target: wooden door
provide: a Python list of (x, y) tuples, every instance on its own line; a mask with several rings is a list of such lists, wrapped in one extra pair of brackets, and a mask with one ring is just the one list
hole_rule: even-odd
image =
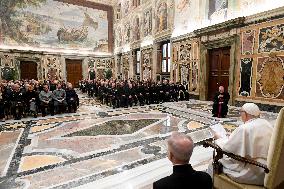
[(33, 79), (37, 80), (38, 79), (37, 76), (37, 63), (32, 61), (21, 61), (20, 63), (20, 67), (21, 79), (26, 79), (30, 80)]
[(72, 83), (73, 87), (78, 87), (79, 80), (82, 80), (82, 60), (78, 60), (66, 59), (66, 64), (67, 78), (67, 82), (68, 82)]
[(218, 91), (218, 87), (220, 86), (224, 86), (226, 92), (227, 90), (228, 92), (229, 80), (230, 59), (230, 47), (225, 47), (227, 48), (214, 49), (210, 50), (209, 53), (209, 71), (208, 92), (208, 100), (213, 100), (214, 94)]

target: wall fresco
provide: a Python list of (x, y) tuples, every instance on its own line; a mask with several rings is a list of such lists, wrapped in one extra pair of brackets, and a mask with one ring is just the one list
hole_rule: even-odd
[(269, 98), (279, 98), (283, 99), (284, 97), (283, 91), (284, 83), (284, 57), (280, 56), (270, 55), (270, 57), (266, 57), (258, 58), (257, 73), (258, 73), (257, 78), (257, 96)]
[(252, 69), (253, 59), (251, 58), (242, 58), (240, 64), (240, 82), (239, 95), (242, 96), (251, 96), (252, 77)]
[(81, 48), (103, 52), (108, 52), (108, 33), (109, 28), (107, 15), (107, 11), (60, 2), (53, 0), (30, 0), (28, 1), (20, 1), (14, 4), (6, 3), (1, 4), (0, 11), (0, 31), (3, 31), (2, 39), (0, 39), (5, 45), (17, 45), (50, 48), (62, 48), (81, 49)]
[(167, 23), (168, 25), (167, 16), (167, 4), (166, 2), (162, 2), (158, 4), (157, 5), (156, 16), (155, 20), (156, 18), (156, 32), (160, 32), (167, 29)]
[(217, 20), (222, 20), (222, 21), (227, 19), (228, 7), (228, 0), (210, 0), (209, 3), (208, 19), (212, 22), (215, 22)]
[(152, 9), (150, 9), (146, 11), (145, 10), (144, 15), (143, 21), (144, 27), (144, 37), (145, 37), (152, 34)]
[(259, 52), (266, 52), (279, 51), (283, 51), (284, 49), (284, 24), (280, 24), (278, 25), (262, 28), (259, 31)]
[(242, 54), (245, 55), (249, 55), (253, 54), (254, 50), (255, 38), (255, 31), (253, 30), (248, 30), (242, 33)]
[(133, 29), (132, 33), (133, 31), (132, 40), (135, 41), (140, 40), (140, 18), (137, 16), (133, 21)]

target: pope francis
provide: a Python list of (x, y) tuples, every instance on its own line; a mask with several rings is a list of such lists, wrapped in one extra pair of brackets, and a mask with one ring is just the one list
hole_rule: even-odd
[[(267, 161), (268, 150), (273, 128), (269, 122), (265, 120), (260, 118), (260, 112), (259, 108), (256, 104), (252, 103), (245, 103), (240, 110), (241, 118), (244, 123), (234, 130), (230, 136), (226, 139), (217, 139), (216, 142), (223, 150), (239, 155), (243, 157), (249, 157), (257, 161), (266, 165)], [(264, 177), (265, 175), (263, 169), (253, 165), (247, 164), (240, 162), (226, 156), (219, 161), (223, 166), (223, 172), (227, 175), (232, 179), (237, 182), (245, 184), (262, 185), (264, 184)]]

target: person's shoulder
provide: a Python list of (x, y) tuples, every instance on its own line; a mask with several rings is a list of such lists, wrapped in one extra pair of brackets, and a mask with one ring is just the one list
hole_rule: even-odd
[(154, 182), (153, 185), (153, 189), (168, 188), (169, 185), (173, 184), (172, 181), (171, 176), (166, 176), (168, 177), (161, 178), (161, 179)]
[(212, 180), (211, 176), (207, 173), (203, 171), (195, 171), (195, 177), (200, 180), (209, 181), (213, 182), (212, 181)]
[(207, 189), (212, 188), (212, 180), (211, 176), (207, 173), (202, 171), (195, 171), (195, 175), (194, 173), (195, 177), (194, 180), (202, 186), (202, 188)]

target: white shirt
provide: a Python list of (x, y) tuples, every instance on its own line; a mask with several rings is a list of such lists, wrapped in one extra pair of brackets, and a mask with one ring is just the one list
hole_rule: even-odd
[[(268, 150), (273, 129), (269, 122), (263, 119), (257, 118), (248, 121), (244, 124), (235, 129), (230, 136), (225, 142), (219, 143), (221, 148), (226, 151), (231, 152), (237, 155), (244, 157), (249, 157), (263, 164), (267, 165), (267, 160)], [(264, 178), (265, 174), (263, 168), (258, 167), (254, 165), (246, 164), (235, 160), (226, 156), (220, 160), (223, 166), (223, 172), (237, 182), (241, 183), (259, 185), (264, 185)]]

